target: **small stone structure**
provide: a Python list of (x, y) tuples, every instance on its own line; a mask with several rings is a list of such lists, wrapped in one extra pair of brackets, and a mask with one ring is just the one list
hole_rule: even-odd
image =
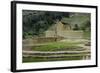
[(60, 22), (58, 22), (52, 26), (46, 31), (45, 32), (45, 37), (57, 37), (58, 36), (70, 39), (76, 38), (74, 39), (78, 38), (81, 39), (79, 38), (83, 38), (83, 31), (79, 30), (76, 31), (71, 29), (71, 27), (68, 23), (68, 25), (66, 25)]
[(82, 13), (73, 13), (72, 12), (71, 17), (67, 18), (62, 18), (61, 21), (56, 21), (56, 24), (54, 24), (46, 31), (45, 32), (45, 36), (48, 37), (57, 37), (58, 36), (70, 39), (75, 38), (75, 39), (77, 38), (81, 39), (79, 38), (83, 38), (83, 31), (79, 30), (75, 31), (77, 30), (72, 30), (75, 28), (75, 24), (78, 24), (76, 25), (80, 28), (82, 24), (83, 26), (85, 22), (86, 23), (88, 21), (90, 21), (90, 14)]

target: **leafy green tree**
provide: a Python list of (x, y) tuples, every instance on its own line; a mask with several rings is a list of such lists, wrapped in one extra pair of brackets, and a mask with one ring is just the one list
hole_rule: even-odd
[(82, 24), (81, 29), (84, 31), (88, 30), (89, 32), (91, 29), (91, 24), (89, 20), (86, 21), (86, 22)]
[(73, 30), (79, 30), (79, 28), (78, 24), (75, 24)]
[(69, 13), (61, 12), (56, 12), (42, 11), (37, 11), (33, 10), (35, 11), (29, 10), (25, 10), (21, 11), (23, 12), (23, 17), (22, 15), (23, 19), (23, 38), (26, 38), (24, 37), (29, 35), (30, 37), (30, 35), (35, 36), (37, 36), (41, 34), (45, 31), (52, 25), (57, 22), (55, 21), (58, 20), (60, 21), (63, 17), (67, 16), (66, 17), (70, 16), (69, 15)]

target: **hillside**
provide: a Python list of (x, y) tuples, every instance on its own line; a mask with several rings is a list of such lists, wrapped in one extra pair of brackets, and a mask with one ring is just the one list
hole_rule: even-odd
[[(23, 15), (22, 13), (23, 17), (23, 38), (26, 38), (28, 36), (32, 36), (32, 37), (44, 35), (42, 34), (47, 30), (54, 24), (58, 21), (62, 21), (61, 22), (66, 24), (67, 22), (71, 27), (72, 25), (73, 30), (75, 27), (75, 29), (79, 28), (77, 29), (85, 29), (87, 26), (87, 22), (90, 21), (90, 14), (86, 13), (73, 13), (69, 12), (71, 13), (67, 12), (56, 12), (42, 11), (25, 10), (22, 11)], [(91, 25), (89, 24), (88, 24), (89, 26)]]

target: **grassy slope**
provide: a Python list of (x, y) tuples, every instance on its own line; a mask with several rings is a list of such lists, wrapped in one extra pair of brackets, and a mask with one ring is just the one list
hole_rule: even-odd
[(62, 51), (65, 50), (63, 51), (68, 50), (77, 50), (77, 49), (82, 47), (76, 46), (81, 43), (79, 42), (53, 42), (51, 43), (47, 43), (43, 45), (35, 46), (34, 48), (34, 45), (32, 50), (37, 51)]
[[(41, 45), (41, 46), (36, 47), (32, 49), (36, 51), (59, 51), (60, 50), (60, 51), (69, 50), (73, 51), (73, 50), (77, 50), (78, 48), (80, 49), (79, 46), (77, 46), (79, 44), (84, 42), (52, 42), (52, 43), (46, 43), (45, 45)], [(70, 56), (70, 57), (60, 57), (60, 58), (48, 58), (48, 57), (23, 57), (23, 61), (25, 64), (26, 62), (46, 62), (46, 61), (82, 60), (82, 55), (84, 55), (84, 54), (61, 54), (61, 55), (74, 55), (74, 56)], [(47, 54), (46, 56), (48, 56)], [(75, 56), (76, 55), (76, 56)]]
[(85, 39), (90, 39), (91, 37), (91, 32), (89, 31), (84, 31), (83, 36)]
[(41, 62), (54, 61), (58, 61), (71, 60), (81, 60), (83, 58), (80, 56), (76, 56), (74, 57), (68, 57), (56, 58), (49, 58), (37, 57), (28, 57), (24, 58), (23, 56), (23, 63), (30, 62)]

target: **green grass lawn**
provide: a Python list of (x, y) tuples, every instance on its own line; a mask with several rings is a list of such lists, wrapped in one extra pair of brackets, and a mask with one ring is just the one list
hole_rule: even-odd
[[(32, 50), (35, 51), (45, 51), (43, 52), (52, 51), (68, 51), (68, 50), (72, 51), (76, 51), (85, 50), (83, 48), (78, 46), (80, 44), (85, 43), (83, 42), (79, 41), (81, 42), (77, 41), (79, 42), (71, 41), (67, 41), (65, 42), (50, 42), (52, 43), (48, 42), (50, 43), (45, 43), (41, 45), (33, 46)], [(50, 57), (52, 58), (44, 57), (39, 57), (37, 56), (31, 57), (32, 56), (28, 57), (23, 57), (23, 63), (32, 62), (41, 62), (54, 61), (58, 61), (71, 60), (82, 60), (83, 59), (82, 56), (88, 53), (81, 53), (77, 54), (73, 53), (73, 54), (57, 54), (60, 55), (72, 55), (67, 57), (59, 57), (61, 58), (57, 57), (52, 57), (54, 58)], [(39, 55), (42, 56), (51, 56), (47, 54), (48, 55)], [(75, 56), (71, 56), (73, 55)]]
[[(61, 54), (64, 56), (60, 57), (42, 57), (42, 54), (41, 57), (36, 56), (32, 57), (31, 56), (29, 57), (23, 57), (23, 63), (32, 62), (42, 62), (55, 61), (62, 61), (67, 60), (65, 61), (74, 60), (82, 60), (83, 58), (83, 56), (87, 55), (84, 53), (85, 54), (81, 53), (83, 54), (79, 53), (81, 54)], [(47, 55), (45, 56), (49, 56), (51, 55)]]
[(75, 56), (73, 57), (68, 57), (56, 58), (52, 58), (40, 57), (23, 57), (23, 63), (30, 62), (43, 62), (54, 61), (58, 61), (71, 60), (82, 60), (82, 57), (80, 56)]
[(84, 39), (90, 39), (91, 37), (91, 32), (89, 31), (84, 31), (83, 34)]
[(37, 51), (63, 51), (68, 50), (66, 51), (71, 50), (81, 50), (79, 49), (83, 47), (76, 46), (81, 43), (79, 42), (50, 42), (52, 43), (47, 43), (42, 45), (34, 46), (36, 47), (33, 46), (32, 50)]

